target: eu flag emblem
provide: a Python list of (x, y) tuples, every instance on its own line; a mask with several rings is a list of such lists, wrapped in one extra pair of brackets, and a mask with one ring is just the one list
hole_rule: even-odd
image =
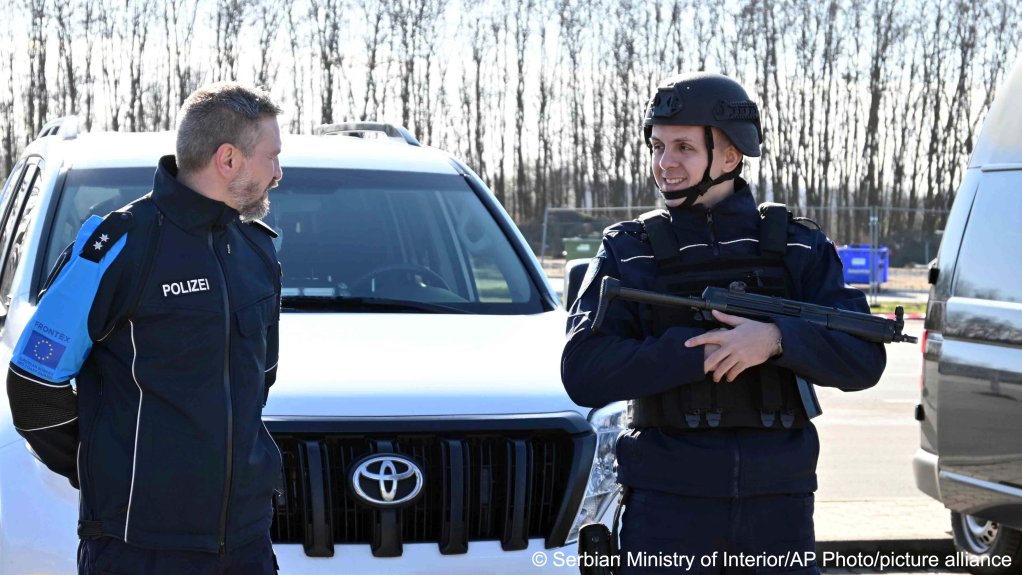
[(56, 368), (62, 356), (66, 350), (65, 346), (58, 343), (34, 330), (33, 330), (24, 352), (25, 356), (39, 363), (52, 369)]

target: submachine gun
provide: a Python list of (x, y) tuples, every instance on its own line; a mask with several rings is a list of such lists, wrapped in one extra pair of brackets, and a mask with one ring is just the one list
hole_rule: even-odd
[(904, 342), (916, 343), (918, 338), (904, 334), (904, 312), (902, 306), (897, 306), (894, 319), (888, 319), (861, 312), (850, 311), (771, 296), (746, 293), (744, 282), (733, 282), (729, 288), (706, 287), (701, 297), (672, 296), (638, 289), (621, 287), (619, 280), (608, 276), (603, 278), (598, 306), (592, 329), (599, 332), (611, 301), (617, 298), (655, 306), (692, 309), (704, 320), (713, 321), (712, 310), (752, 319), (767, 320), (778, 318), (798, 318), (830, 329), (847, 333), (868, 341), (880, 343)]

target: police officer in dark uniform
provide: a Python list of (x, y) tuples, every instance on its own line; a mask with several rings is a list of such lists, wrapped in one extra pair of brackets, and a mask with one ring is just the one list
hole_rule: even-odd
[(273, 491), (282, 489), (281, 455), (260, 417), (277, 369), (281, 274), (272, 239), (277, 233), (259, 220), (269, 209), (268, 193), (281, 178), (278, 107), (263, 90), (227, 82), (204, 86), (188, 97), (179, 114), (176, 154), (159, 160), (152, 192), (103, 218), (91, 216), (59, 259), (38, 306), (14, 350), (6, 382), (13, 420), (42, 462), (80, 488), (78, 575), (113, 573), (129, 575), (269, 575), (278, 571), (270, 537)]
[(591, 408), (629, 399), (632, 429), (618, 440), (618, 478), (626, 493), (621, 535), (622, 574), (755, 571), (818, 573), (812, 558), (815, 542), (812, 520), (819, 438), (810, 418), (820, 413), (812, 384), (852, 391), (869, 388), (878, 382), (886, 363), (884, 346), (795, 319), (762, 322), (714, 312), (715, 323), (700, 320), (692, 313), (614, 300), (599, 333), (592, 330), (602, 277), (619, 278), (622, 286), (676, 295), (698, 295), (708, 286), (728, 287), (741, 281), (747, 291), (868, 313), (864, 294), (844, 285), (841, 264), (832, 243), (811, 221), (791, 217), (783, 205), (757, 205), (748, 184), (739, 177), (744, 156), (759, 156), (762, 137), (758, 108), (739, 83), (719, 74), (689, 73), (662, 81), (645, 110), (642, 135), (651, 153), (653, 175), (668, 207), (609, 227), (571, 310), (562, 362), (562, 381), (574, 402)]

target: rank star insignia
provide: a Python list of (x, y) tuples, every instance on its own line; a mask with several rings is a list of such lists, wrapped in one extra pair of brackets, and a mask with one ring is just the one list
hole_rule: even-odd
[(103, 243), (101, 242), (97, 242), (93, 244), (94, 249), (97, 250), (97, 251), (102, 249), (103, 245)]
[(109, 240), (109, 236), (105, 234), (102, 234), (99, 239), (100, 242), (103, 243), (107, 242)]

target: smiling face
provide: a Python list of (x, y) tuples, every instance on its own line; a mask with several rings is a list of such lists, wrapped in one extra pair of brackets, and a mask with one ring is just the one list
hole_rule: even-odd
[[(708, 157), (704, 128), (700, 126), (678, 125), (653, 125), (651, 135), (653, 176), (659, 189), (664, 192), (684, 190), (698, 184), (702, 179), (706, 169)], [(735, 168), (743, 157), (720, 130), (713, 129), (714, 148), (713, 161), (710, 172), (711, 179)], [(728, 180), (709, 189), (696, 203), (709, 206), (728, 194), (733, 188), (733, 180)], [(666, 200), (668, 207), (680, 205), (684, 199)]]
[(269, 212), (269, 190), (277, 186), (282, 174), (279, 159), (281, 143), (278, 123), (276, 117), (267, 116), (260, 121), (258, 134), (249, 154), (242, 154), (243, 164), (238, 174), (228, 185), (229, 198), (227, 203), (237, 210), (243, 219), (250, 220), (262, 218)]

